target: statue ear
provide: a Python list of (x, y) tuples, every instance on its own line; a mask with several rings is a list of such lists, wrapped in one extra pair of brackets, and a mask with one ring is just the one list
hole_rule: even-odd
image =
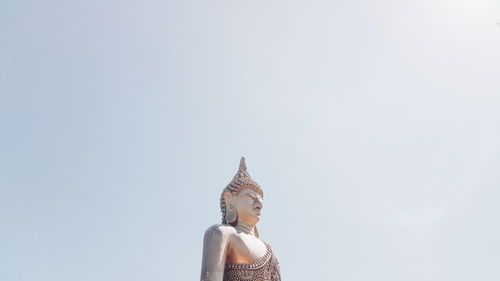
[(224, 198), (226, 205), (225, 216), (227, 224), (233, 225), (236, 224), (238, 216), (237, 217), (237, 212), (235, 208), (232, 204), (233, 194), (230, 192), (224, 192)]

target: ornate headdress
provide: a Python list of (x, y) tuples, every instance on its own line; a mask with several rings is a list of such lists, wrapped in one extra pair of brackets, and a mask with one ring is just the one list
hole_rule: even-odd
[(264, 197), (263, 191), (261, 187), (251, 178), (249, 173), (248, 173), (244, 157), (241, 157), (239, 169), (236, 174), (232, 180), (224, 189), (221, 195), (220, 202), (220, 206), (222, 214), (222, 223), (227, 224), (231, 224), (235, 222), (231, 219), (228, 222), (227, 218), (226, 201), (225, 203), (224, 192), (230, 192), (236, 195), (242, 187), (251, 188), (257, 192), (263, 197)]

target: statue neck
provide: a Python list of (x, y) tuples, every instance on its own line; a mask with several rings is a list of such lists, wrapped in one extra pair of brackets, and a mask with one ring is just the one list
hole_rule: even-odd
[(255, 236), (254, 227), (255, 229), (255, 224), (251, 225), (248, 224), (240, 220), (238, 220), (237, 224), (235, 227), (243, 232), (247, 234), (250, 234)]

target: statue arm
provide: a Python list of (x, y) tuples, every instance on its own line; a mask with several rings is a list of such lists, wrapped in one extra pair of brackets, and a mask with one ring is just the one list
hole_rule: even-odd
[(229, 244), (229, 232), (220, 225), (215, 225), (207, 229), (204, 236), (202, 261), (201, 276), (201, 281), (223, 281), (224, 270)]

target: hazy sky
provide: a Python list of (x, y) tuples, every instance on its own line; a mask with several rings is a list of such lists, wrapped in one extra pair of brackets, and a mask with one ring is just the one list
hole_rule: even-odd
[(500, 32), (500, 4), (499, 0), (341, 1), (243, 1), (239, 0), (127, 1), (33, 1), (1, 0), (0, 13), (0, 280), (5, 281), (170, 281), (199, 280), (204, 229), (220, 221), (219, 195), (236, 171), (241, 155), (246, 157), (250, 175), (265, 188), (265, 206), (259, 227), (262, 239), (271, 243), (280, 261), (283, 281), (500, 281)]

